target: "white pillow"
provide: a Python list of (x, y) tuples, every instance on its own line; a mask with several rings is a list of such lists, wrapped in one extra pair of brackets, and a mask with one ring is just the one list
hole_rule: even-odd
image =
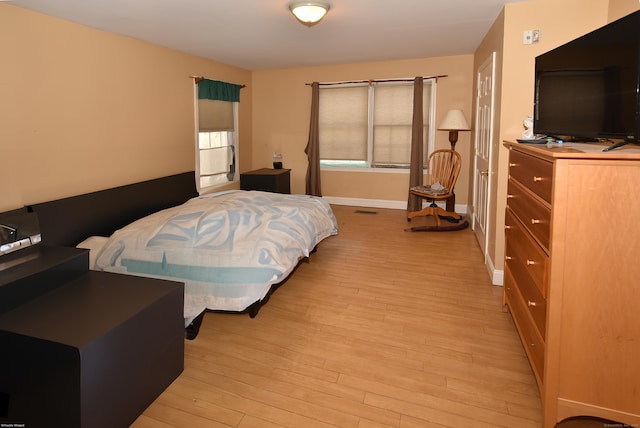
[(75, 247), (89, 250), (89, 268), (92, 269), (94, 268), (96, 259), (107, 242), (109, 238), (100, 236), (91, 236), (80, 243)]

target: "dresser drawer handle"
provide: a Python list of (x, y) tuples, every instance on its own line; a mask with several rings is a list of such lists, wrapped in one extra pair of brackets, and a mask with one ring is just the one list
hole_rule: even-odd
[(531, 224), (536, 225), (534, 224), (539, 224), (541, 221), (537, 219), (531, 219)]
[(536, 307), (537, 305), (538, 304), (534, 301), (532, 301), (528, 300), (527, 303), (528, 306), (531, 307)]
[(544, 179), (543, 178), (538, 176), (534, 176), (533, 179), (534, 182), (540, 182)]
[(530, 266), (531, 265), (535, 265), (535, 261), (533, 260), (527, 259), (526, 261), (526, 265)]

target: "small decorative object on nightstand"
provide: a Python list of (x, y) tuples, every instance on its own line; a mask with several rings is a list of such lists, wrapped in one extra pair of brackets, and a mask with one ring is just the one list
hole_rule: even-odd
[(241, 190), (256, 190), (290, 194), (290, 169), (283, 168), (277, 169), (264, 168), (246, 172), (240, 174), (240, 184)]
[(282, 158), (282, 154), (280, 153), (274, 153), (273, 158), (273, 168), (276, 169), (282, 169), (283, 165)]

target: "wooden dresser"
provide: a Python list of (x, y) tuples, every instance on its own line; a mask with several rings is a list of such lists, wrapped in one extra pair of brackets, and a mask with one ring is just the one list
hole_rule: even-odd
[(630, 145), (603, 154), (599, 145), (571, 143), (552, 147), (505, 142), (509, 151), (509, 176), (505, 227), (506, 231), (504, 299), (513, 317), (539, 386), (542, 401), (544, 428), (553, 428), (557, 422), (573, 416), (591, 416), (636, 426), (640, 423), (640, 277), (640, 147)]

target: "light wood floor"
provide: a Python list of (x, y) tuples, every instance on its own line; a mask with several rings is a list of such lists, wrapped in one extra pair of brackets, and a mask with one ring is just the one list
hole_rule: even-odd
[[(540, 401), (535, 380), (510, 315), (502, 311), (502, 288), (491, 285), (481, 253), (471, 229), (454, 232), (405, 232), (407, 226), (423, 224), (424, 218), (407, 223), (405, 211), (334, 206), (340, 234), (323, 241), (317, 250), (271, 298), (254, 320), (247, 315), (207, 313), (198, 337), (185, 343), (185, 372), (131, 425), (135, 428), (157, 427), (261, 427), (366, 427), (539, 428), (541, 424)], [(357, 213), (362, 210), (376, 213)]]

